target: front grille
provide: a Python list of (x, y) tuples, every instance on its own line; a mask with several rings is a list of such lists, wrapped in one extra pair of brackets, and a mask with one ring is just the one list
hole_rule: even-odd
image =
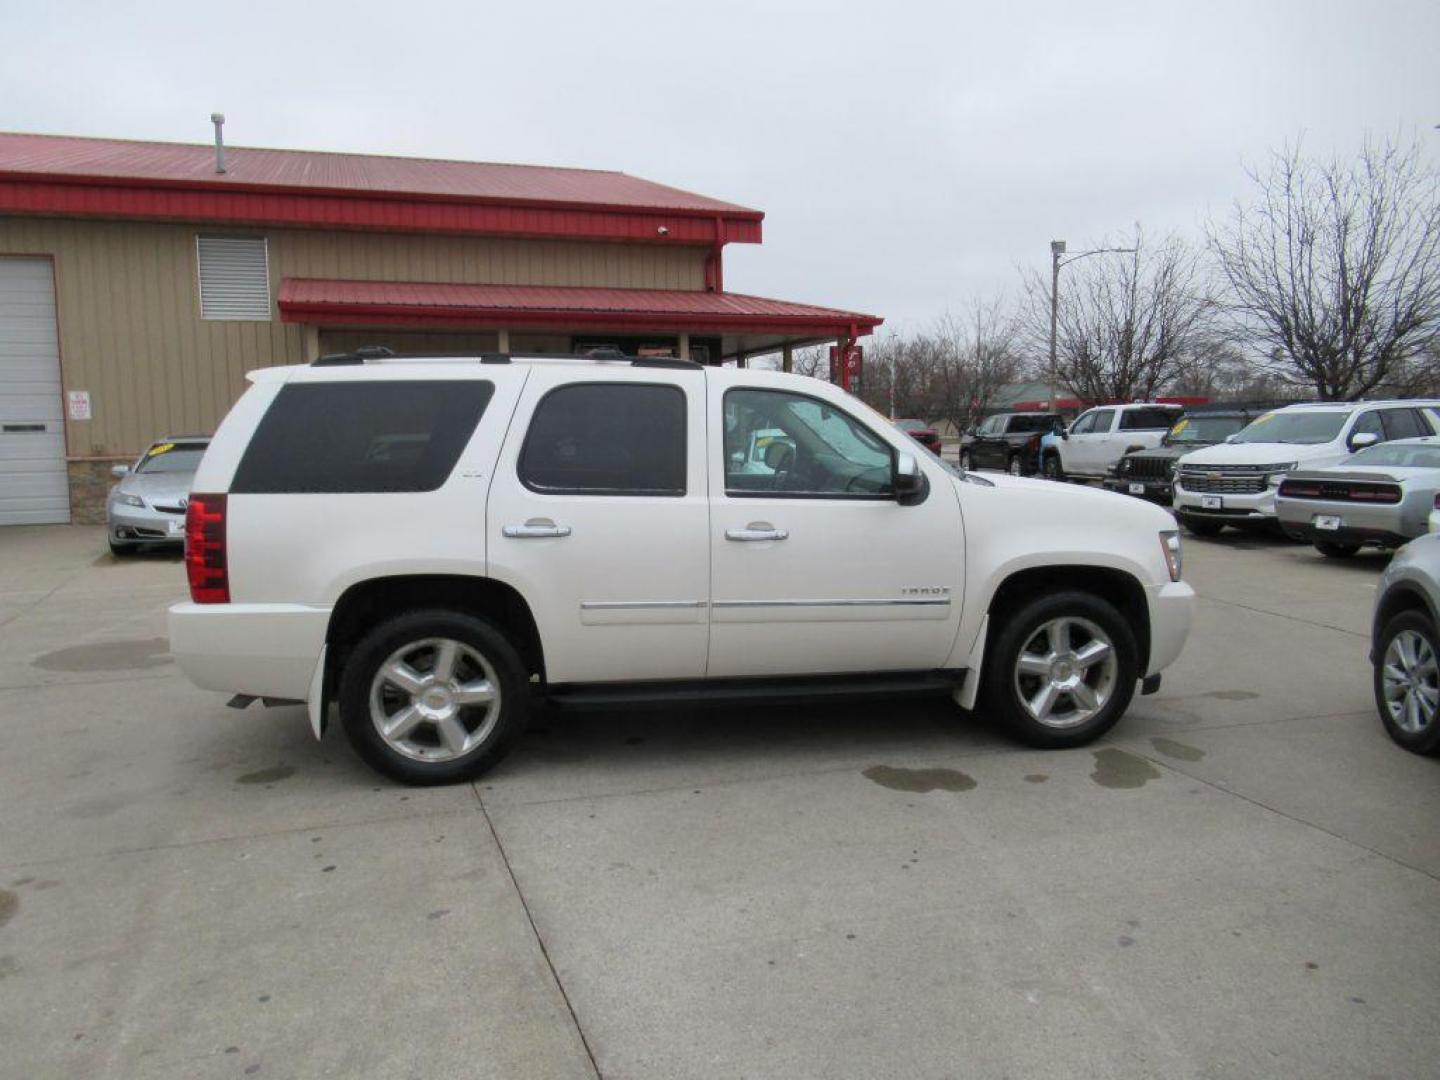
[(1182, 471), (1179, 475), (1179, 483), (1186, 491), (1205, 494), (1259, 494), (1266, 489), (1266, 477), (1264, 473), (1253, 473), (1238, 475), (1225, 472), (1200, 472)]
[(1165, 457), (1147, 456), (1136, 455), (1125, 459), (1125, 467), (1122, 471), (1122, 475), (1140, 479), (1167, 480), (1170, 476), (1170, 465), (1173, 459)]
[(163, 505), (155, 504), (153, 508), (160, 512), (183, 516), (186, 512), (184, 507), (176, 505)]

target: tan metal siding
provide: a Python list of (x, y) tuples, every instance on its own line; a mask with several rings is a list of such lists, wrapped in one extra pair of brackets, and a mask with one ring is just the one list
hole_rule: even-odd
[(210, 433), (244, 388), (244, 373), (256, 367), (301, 361), (305, 352), (303, 327), (281, 322), (273, 304), (270, 322), (202, 320), (199, 313), (195, 235), (265, 235), (269, 240), (271, 295), (276, 296), (283, 276), (477, 283), (584, 285), (684, 289), (703, 289), (705, 250), (693, 247), (265, 229), (227, 229), (203, 225), (0, 217), (0, 254), (54, 255), (64, 388), (90, 391), (94, 419), (68, 423), (67, 452), (73, 458), (134, 455), (159, 434)]

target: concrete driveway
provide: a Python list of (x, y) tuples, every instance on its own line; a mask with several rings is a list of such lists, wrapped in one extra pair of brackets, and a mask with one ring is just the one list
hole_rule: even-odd
[(1440, 1056), (1440, 762), (1408, 756), (1385, 738), (1370, 701), (1366, 625), (1379, 556), (1332, 564), (1303, 546), (1241, 538), (1187, 544), (1187, 574), (1202, 596), (1195, 637), (1158, 696), (1141, 699), (1102, 746), (1059, 754), (1028, 751), (942, 705), (539, 718), (520, 749), (480, 785), (421, 791), (395, 787), (365, 770), (335, 731), (317, 745), (297, 708), (235, 712), (182, 680), (165, 652), (163, 606), (185, 590), (177, 557), (113, 561), (93, 528), (13, 528), (0, 531), (0, 1067), (4, 1076), (195, 1077), (1188, 1077), (1433, 1075)]

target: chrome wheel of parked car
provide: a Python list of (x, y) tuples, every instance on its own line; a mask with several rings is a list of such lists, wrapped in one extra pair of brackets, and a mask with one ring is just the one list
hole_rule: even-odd
[(1440, 706), (1440, 671), (1435, 648), (1425, 635), (1414, 629), (1402, 629), (1391, 638), (1384, 655), (1381, 677), (1385, 710), (1396, 728), (1409, 735), (1419, 735), (1434, 723), (1437, 710)]
[(528, 672), (506, 631), (486, 619), (455, 611), (431, 609), (407, 612), (375, 625), (345, 656), (338, 689), (340, 716), (354, 749), (373, 767), (408, 784), (440, 784), (471, 780), (502, 758), (523, 732), (530, 710)]
[(1020, 650), (1013, 669), (1015, 689), (1024, 708), (1034, 720), (1050, 728), (1070, 728), (1084, 724), (1103, 709), (1114, 689), (1118, 671), (1115, 647), (1103, 630), (1089, 619), (1066, 616), (1051, 620), (1040, 626)]
[(1011, 455), (1008, 461), (1007, 470), (1012, 476), (1023, 476), (1023, 465), (1019, 455)]
[(971, 456), (968, 450), (962, 450), (959, 456), (959, 462), (960, 466), (963, 471), (970, 471), (972, 468), (972, 463)]
[(492, 665), (475, 649), (453, 639), (435, 638), (410, 643), (394, 651), (376, 672), (371, 684), (370, 715), (378, 734), (393, 750), (413, 760), (431, 762), (447, 761), (464, 756), (482, 743), (492, 731), (500, 713), (500, 684)]

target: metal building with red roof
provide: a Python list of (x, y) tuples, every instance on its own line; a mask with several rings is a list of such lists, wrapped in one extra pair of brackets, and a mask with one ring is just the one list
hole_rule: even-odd
[(128, 460), (163, 432), (211, 430), (243, 388), (244, 371), (375, 343), (419, 355), (500, 351), (568, 352), (597, 346), (718, 363), (825, 342), (851, 343), (881, 324), (877, 316), (726, 291), (723, 256), (728, 243), (761, 243), (764, 214), (756, 210), (613, 171), (350, 154), (0, 133), (0, 522), (92, 520), (101, 513), (111, 463)]

